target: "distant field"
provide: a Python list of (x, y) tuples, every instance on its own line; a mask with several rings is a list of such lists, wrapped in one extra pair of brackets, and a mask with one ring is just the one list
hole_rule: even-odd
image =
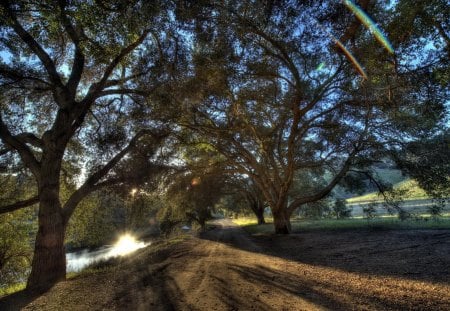
[[(395, 190), (405, 191), (403, 199), (408, 200), (427, 199), (428, 197), (423, 189), (419, 187), (418, 183), (414, 180), (409, 179), (398, 182), (394, 186)], [(346, 202), (351, 204), (354, 203), (372, 202), (383, 201), (383, 196), (376, 192), (372, 192), (367, 194), (347, 199)]]
[[(437, 219), (432, 219), (429, 215), (425, 214), (421, 215), (421, 218), (402, 221), (397, 218), (397, 216), (389, 216), (379, 217), (369, 220), (361, 217), (357, 217), (339, 220), (333, 219), (307, 220), (297, 220), (293, 219), (291, 222), (293, 232), (298, 232), (320, 230), (336, 230), (359, 229), (450, 229), (450, 213), (446, 213), (441, 217)], [(274, 229), (271, 219), (266, 219), (267, 223), (263, 225), (257, 225), (257, 220), (253, 218), (241, 218), (237, 219), (233, 219), (233, 222), (241, 226), (250, 233), (273, 233)]]

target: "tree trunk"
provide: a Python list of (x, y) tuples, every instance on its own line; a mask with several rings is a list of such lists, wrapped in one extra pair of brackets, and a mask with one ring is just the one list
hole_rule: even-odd
[(66, 271), (66, 262), (64, 242), (65, 231), (65, 227), (60, 207), (59, 198), (54, 198), (51, 200), (47, 199), (41, 200), (39, 210), (39, 226), (36, 238), (31, 273), (28, 279), (27, 289), (34, 290), (47, 290), (57, 282), (65, 279)]
[(57, 154), (45, 153), (43, 157), (41, 170), (41, 174), (38, 184), (39, 204), (38, 225), (39, 225), (35, 243), (35, 248), (32, 262), (31, 273), (28, 279), (27, 289), (32, 290), (45, 291), (58, 282), (65, 279), (66, 271), (66, 262), (64, 242), (66, 223), (64, 219), (60, 200), (59, 196), (60, 184), (59, 180), (61, 160), (62, 156), (58, 157)]
[(264, 210), (261, 210), (263, 211), (257, 213), (257, 217), (258, 225), (261, 225), (266, 223), (265, 221), (264, 214)]
[(264, 209), (263, 205), (259, 202), (257, 202), (252, 209), (256, 216), (258, 221), (258, 225), (265, 224), (264, 213)]
[(288, 234), (291, 232), (290, 213), (284, 208), (279, 210), (272, 212), (273, 216), (275, 231), (276, 234)]

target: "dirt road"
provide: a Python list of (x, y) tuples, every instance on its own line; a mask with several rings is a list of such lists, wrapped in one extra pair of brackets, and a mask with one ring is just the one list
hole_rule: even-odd
[[(152, 281), (153, 287), (161, 285), (160, 300), (153, 302), (153, 306), (162, 310), (346, 310), (356, 309), (365, 310), (376, 310), (389, 309), (450, 310), (450, 284), (436, 283), (389, 276), (347, 271), (330, 267), (304, 263), (268, 255), (266, 249), (267, 241), (258, 242), (248, 236), (244, 231), (229, 220), (216, 221), (217, 229), (208, 232), (199, 239), (190, 240), (177, 251)], [(132, 299), (137, 309), (146, 310), (148, 299), (144, 291)], [(293, 240), (297, 238), (279, 237)]]
[[(219, 220), (214, 224), (218, 227), (199, 237), (191, 237), (154, 255), (143, 250), (133, 258), (121, 263), (119, 269), (83, 276), (58, 284), (48, 293), (24, 305), (27, 310), (283, 310), (450, 310), (450, 283), (447, 277), (450, 258), (450, 230), (412, 233), (385, 232), (361, 235), (360, 242), (350, 233), (326, 233), (279, 236), (251, 237), (229, 220)], [(413, 253), (417, 255), (416, 262), (433, 259), (428, 268), (418, 275), (410, 273), (415, 267), (401, 268), (413, 264), (410, 257)], [(380, 239), (389, 239), (386, 243), (379, 243)], [(395, 246), (393, 240), (401, 244)], [(439, 270), (442, 274), (432, 274)]]

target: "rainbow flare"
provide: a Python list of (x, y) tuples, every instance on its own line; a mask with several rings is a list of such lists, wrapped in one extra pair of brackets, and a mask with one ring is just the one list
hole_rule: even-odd
[(356, 69), (360, 74), (363, 78), (367, 80), (367, 78), (368, 78), (366, 73), (360, 64), (356, 59), (344, 45), (336, 38), (330, 34), (329, 34), (338, 47), (342, 50), (349, 61), (353, 64)]
[[(324, 28), (317, 20), (315, 20), (316, 24), (329, 36), (342, 51), (346, 57), (354, 66), (360, 75), (365, 79), (369, 78), (363, 68), (357, 60), (352, 54), (344, 45), (342, 42), (341, 42)], [(318, 68), (323, 64), (321, 63)]]
[(364, 26), (365, 25), (374, 36), (378, 42), (384, 46), (389, 53), (394, 54), (394, 50), (391, 44), (380, 28), (377, 25), (366, 13), (351, 0), (344, 0), (344, 4), (346, 5), (348, 9), (352, 11), (361, 22)]

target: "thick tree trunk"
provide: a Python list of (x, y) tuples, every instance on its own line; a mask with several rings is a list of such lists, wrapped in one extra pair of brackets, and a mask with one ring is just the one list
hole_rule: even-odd
[(257, 218), (258, 224), (259, 225), (267, 223), (265, 221), (264, 214), (264, 210), (261, 211), (260, 210), (257, 214)]
[(41, 200), (39, 210), (39, 225), (38, 232), (36, 237), (34, 254), (32, 264), (32, 268), (31, 273), (28, 279), (27, 289), (34, 290), (47, 290), (57, 282), (65, 279), (66, 271), (66, 262), (64, 242), (65, 230), (65, 226), (62, 215), (60, 205), (59, 198), (52, 196), (53, 198), (46, 197)]
[(249, 199), (248, 199), (250, 206), (251, 209), (255, 215), (257, 219), (258, 223), (258, 225), (264, 224), (266, 223), (264, 217), (264, 206), (262, 201), (258, 199), (255, 199), (251, 198)]
[(279, 210), (272, 212), (273, 216), (275, 232), (277, 234), (288, 234), (291, 232), (290, 213), (284, 208)]
[(257, 202), (252, 209), (256, 216), (258, 221), (258, 225), (265, 224), (264, 213), (264, 208), (260, 202)]
[(65, 279), (66, 271), (66, 263), (64, 242), (66, 222), (65, 222), (59, 196), (60, 184), (59, 180), (60, 176), (61, 161), (63, 152), (53, 152), (44, 153), (42, 161), (41, 174), (38, 184), (39, 205), (38, 224), (39, 225), (35, 243), (35, 248), (32, 262), (31, 273), (28, 279), (27, 289), (32, 290), (46, 290), (58, 282)]

